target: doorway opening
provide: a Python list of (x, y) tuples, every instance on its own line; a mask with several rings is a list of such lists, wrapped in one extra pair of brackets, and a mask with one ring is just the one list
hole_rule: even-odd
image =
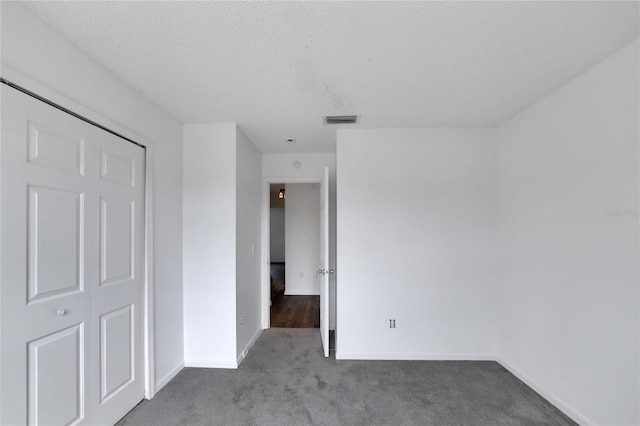
[[(324, 356), (329, 357), (329, 309), (330, 301), (329, 278), (334, 272), (329, 266), (329, 213), (330, 209), (329, 190), (329, 168), (325, 166), (321, 176), (269, 177), (263, 177), (262, 204), (262, 266), (262, 321), (263, 329), (270, 329), (271, 300), (270, 271), (270, 184), (275, 183), (285, 183), (285, 207), (288, 199), (290, 204), (292, 199), (287, 188), (288, 184), (296, 184), (301, 183), (316, 184), (319, 191), (316, 199), (320, 202), (315, 206), (320, 211), (318, 223), (319, 233), (320, 234), (318, 256), (313, 266), (305, 275), (303, 271), (298, 271), (303, 273), (303, 278), (310, 276), (319, 282), (320, 318), (319, 336), (321, 340)], [(291, 274), (285, 270), (285, 292), (291, 288), (292, 279)]]
[(269, 249), (270, 309), (270, 326), (292, 328), (320, 328), (320, 281), (316, 273), (320, 254), (320, 191), (318, 183), (271, 183), (269, 190), (269, 221), (270, 245)]

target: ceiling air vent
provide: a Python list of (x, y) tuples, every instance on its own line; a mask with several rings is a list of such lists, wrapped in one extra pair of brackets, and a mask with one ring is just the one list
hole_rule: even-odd
[(325, 116), (324, 119), (325, 124), (353, 124), (357, 122), (357, 120), (358, 116), (354, 115), (345, 115), (343, 116)]

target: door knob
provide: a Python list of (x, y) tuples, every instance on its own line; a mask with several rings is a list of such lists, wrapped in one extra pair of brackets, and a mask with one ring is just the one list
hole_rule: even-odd
[(58, 316), (64, 316), (66, 313), (67, 312), (65, 308), (61, 308), (59, 309), (58, 309), (56, 313), (57, 313)]

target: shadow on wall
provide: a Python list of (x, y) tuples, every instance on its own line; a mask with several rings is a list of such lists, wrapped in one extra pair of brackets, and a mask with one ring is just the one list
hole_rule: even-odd
[(271, 265), (271, 280), (274, 281), (280, 281), (284, 282), (285, 280), (285, 266), (284, 262), (280, 263), (276, 263), (272, 262)]

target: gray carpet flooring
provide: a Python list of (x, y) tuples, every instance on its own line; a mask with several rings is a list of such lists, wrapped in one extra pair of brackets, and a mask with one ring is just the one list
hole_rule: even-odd
[(144, 401), (117, 424), (123, 425), (574, 425), (572, 421), (523, 383), (494, 361), (340, 361), (323, 357), (318, 329), (272, 329), (264, 332), (238, 370), (185, 368), (150, 401)]

